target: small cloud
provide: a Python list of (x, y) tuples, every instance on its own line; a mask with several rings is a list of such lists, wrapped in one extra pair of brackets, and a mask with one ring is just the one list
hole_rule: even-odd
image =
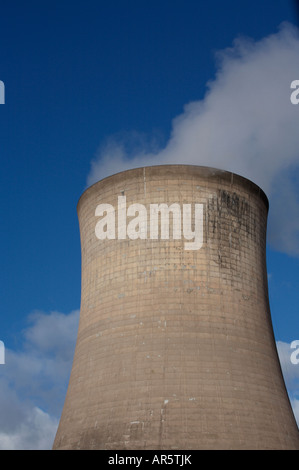
[(45, 450), (50, 449), (58, 426), (58, 419), (49, 415), (37, 407), (32, 408), (27, 410), (23, 420), (10, 432), (0, 432), (0, 450)]
[(56, 312), (46, 313), (38, 310), (28, 316), (28, 327), (21, 333), (22, 345), (18, 350), (6, 349), (6, 362), (0, 371), (0, 413), (1, 417), (0, 428), (0, 449), (26, 450), (31, 449), (50, 449), (53, 443), (64, 401), (74, 353), (79, 317), (79, 310), (66, 314)]
[(287, 343), (282, 341), (277, 341), (276, 344), (279, 358), (284, 379), (285, 383), (293, 410), (298, 425), (299, 427), (299, 364), (293, 364), (291, 360), (291, 356), (294, 351), (291, 347), (291, 343)]
[(293, 398), (295, 399), (291, 399), (291, 403), (294, 414), (297, 423), (298, 429), (299, 427), (299, 399)]

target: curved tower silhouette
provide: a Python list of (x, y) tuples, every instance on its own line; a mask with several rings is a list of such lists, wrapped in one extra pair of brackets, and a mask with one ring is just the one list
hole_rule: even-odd
[(82, 257), (82, 281), (80, 321), (72, 371), (62, 414), (53, 449), (299, 449), (299, 434), (282, 376), (273, 333), (269, 306), (266, 264), (266, 233), (268, 201), (263, 191), (251, 181), (230, 172), (204, 167), (181, 165), (163, 165), (130, 170), (105, 178), (87, 189), (78, 202)]

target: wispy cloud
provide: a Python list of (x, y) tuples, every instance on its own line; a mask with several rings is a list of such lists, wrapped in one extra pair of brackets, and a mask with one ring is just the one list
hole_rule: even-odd
[(111, 137), (106, 145), (102, 145), (96, 157), (91, 164), (91, 170), (87, 180), (88, 186), (108, 175), (127, 169), (150, 165), (178, 163), (210, 166), (234, 172), (251, 179), (266, 192), (270, 200), (269, 228), (268, 239), (274, 248), (292, 255), (299, 255), (299, 200), (298, 196), (299, 142), (298, 124), (299, 120), (299, 106), (292, 105), (290, 98), (291, 93), (290, 84), (294, 79), (298, 79), (299, 47), (298, 28), (284, 22), (277, 33), (255, 42), (247, 38), (237, 38), (232, 47), (219, 52), (216, 57), (217, 72), (215, 78), (207, 84), (207, 91), (203, 99), (186, 105), (182, 114), (173, 120), (170, 139), (163, 148), (156, 149), (157, 140), (154, 138), (154, 145), (147, 139), (146, 145), (132, 145), (132, 139), (115, 139)]
[(0, 414), (1, 418), (0, 427), (0, 449), (22, 450), (35, 449), (50, 449), (54, 439), (64, 400), (74, 352), (79, 315), (79, 311), (75, 311), (68, 314), (53, 312), (49, 314), (39, 311), (28, 316), (28, 326), (22, 333), (22, 346), (17, 350), (6, 349), (5, 364), (0, 367)]
[(291, 360), (291, 356), (294, 351), (291, 347), (291, 343), (287, 343), (282, 341), (276, 341), (277, 349), (285, 382), (288, 392), (290, 400), (293, 410), (295, 418), (299, 428), (299, 364), (293, 364)]

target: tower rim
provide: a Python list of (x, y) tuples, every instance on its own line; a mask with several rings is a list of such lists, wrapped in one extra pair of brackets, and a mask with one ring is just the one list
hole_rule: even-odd
[(256, 194), (258, 194), (265, 204), (268, 213), (269, 207), (269, 201), (268, 197), (263, 189), (257, 184), (248, 178), (232, 171), (226, 170), (219, 168), (201, 165), (183, 164), (162, 164), (160, 165), (148, 165), (126, 169), (127, 170), (122, 170), (106, 176), (87, 187), (82, 193), (79, 198), (77, 204), (77, 212), (80, 203), (83, 197), (96, 186), (99, 184), (107, 181), (118, 176), (133, 173), (133, 174), (144, 170), (167, 169), (184, 168), (190, 170), (194, 169), (198, 170), (202, 170), (207, 176), (221, 176), (229, 178), (230, 177), (232, 182), (237, 181), (245, 186), (250, 186)]

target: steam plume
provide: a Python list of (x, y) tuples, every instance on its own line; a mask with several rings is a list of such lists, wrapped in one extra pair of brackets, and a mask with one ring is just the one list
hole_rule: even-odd
[[(156, 141), (143, 143), (143, 138), (140, 134), (136, 140), (133, 133), (129, 140), (112, 138), (100, 149), (95, 159), (91, 164), (91, 170), (86, 183), (90, 185), (106, 176), (123, 170), (142, 166), (179, 163), (209, 166), (234, 172), (250, 179), (260, 186), (267, 193), (270, 203), (268, 240), (273, 247), (291, 255), (299, 255), (299, 200), (298, 196), (299, 154), (299, 106), (291, 103), (291, 82), (299, 78), (299, 33), (296, 27), (288, 23), (283, 23), (277, 32), (256, 42), (246, 38), (237, 38), (232, 47), (219, 51), (216, 57), (217, 72), (214, 79), (207, 84), (207, 90), (203, 99), (189, 103), (184, 108), (184, 112), (173, 120), (170, 138), (164, 147), (158, 149)], [(135, 149), (131, 140), (136, 142)]]

